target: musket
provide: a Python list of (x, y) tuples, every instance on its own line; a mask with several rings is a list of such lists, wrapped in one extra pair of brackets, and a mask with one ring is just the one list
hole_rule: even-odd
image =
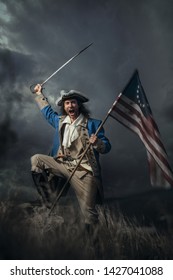
[[(41, 87), (43, 87), (43, 85), (44, 85), (56, 74), (61, 70), (74, 59), (78, 56), (93, 44), (94, 43), (90, 43), (90, 44), (77, 53), (67, 61), (54, 72), (44, 81), (41, 83)], [(37, 84), (34, 84), (30, 86), (30, 89), (32, 93), (35, 93), (34, 88), (36, 85)]]

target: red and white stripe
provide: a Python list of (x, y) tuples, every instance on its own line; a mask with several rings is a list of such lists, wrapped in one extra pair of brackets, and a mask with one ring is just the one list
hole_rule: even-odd
[(141, 109), (139, 105), (135, 103), (124, 95), (120, 95), (111, 112), (110, 111), (110, 116), (114, 118), (138, 135), (144, 144), (147, 150), (147, 153), (150, 171), (150, 179), (152, 185), (163, 186), (168, 187), (173, 186), (173, 175), (172, 171), (168, 162), (168, 158), (164, 147), (162, 142), (160, 138), (160, 134), (157, 127), (156, 123), (151, 115), (147, 118), (146, 118)]

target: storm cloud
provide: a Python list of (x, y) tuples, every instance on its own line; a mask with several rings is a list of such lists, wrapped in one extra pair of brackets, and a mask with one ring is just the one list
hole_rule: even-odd
[[(173, 34), (172, 1), (150, 0), (141, 1), (133, 0), (93, 0), (41, 0), (35, 1), (29, 0), (21, 1), (0, 0), (0, 84), (1, 88), (0, 101), (0, 127), (1, 131), (0, 141), (1, 158), (0, 156), (1, 174), (6, 174), (7, 170), (16, 170), (15, 181), (30, 186), (30, 157), (35, 153), (48, 153), (51, 148), (54, 131), (44, 120), (35, 103), (29, 88), (32, 83), (42, 82), (60, 66), (71, 57), (87, 45), (93, 42), (91, 47), (73, 61), (45, 85), (45, 93), (54, 109), (57, 110), (54, 103), (61, 89), (76, 89), (85, 93), (90, 99), (88, 106), (94, 118), (103, 119), (113, 102), (124, 87), (133, 73), (134, 69), (138, 69), (140, 77), (154, 116), (160, 130), (165, 147), (169, 157), (171, 166), (173, 166), (172, 112), (173, 98)], [(112, 151), (108, 154), (101, 157), (103, 180), (105, 187), (105, 194), (109, 196), (113, 193), (117, 195), (150, 188), (149, 175), (145, 148), (138, 137), (113, 119), (109, 119), (105, 125), (106, 136), (110, 139), (112, 146)]]

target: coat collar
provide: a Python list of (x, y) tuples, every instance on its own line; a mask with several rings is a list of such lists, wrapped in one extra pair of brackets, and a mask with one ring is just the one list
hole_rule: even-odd
[[(61, 116), (60, 117), (60, 121), (59, 128), (59, 132), (61, 130), (64, 124), (63, 121), (65, 120), (66, 116), (67, 115), (63, 115)], [(85, 127), (87, 127), (88, 119), (89, 118), (84, 117), (83, 121), (80, 125), (80, 126)]]

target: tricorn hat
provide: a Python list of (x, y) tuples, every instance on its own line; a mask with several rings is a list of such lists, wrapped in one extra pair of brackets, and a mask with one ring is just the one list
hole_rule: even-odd
[(68, 99), (73, 99), (73, 98), (78, 100), (83, 103), (88, 102), (89, 100), (88, 98), (83, 95), (83, 94), (78, 91), (74, 90), (67, 91), (63, 90), (60, 91), (60, 96), (56, 101), (55, 103), (57, 104), (55, 105), (62, 106), (62, 102)]

